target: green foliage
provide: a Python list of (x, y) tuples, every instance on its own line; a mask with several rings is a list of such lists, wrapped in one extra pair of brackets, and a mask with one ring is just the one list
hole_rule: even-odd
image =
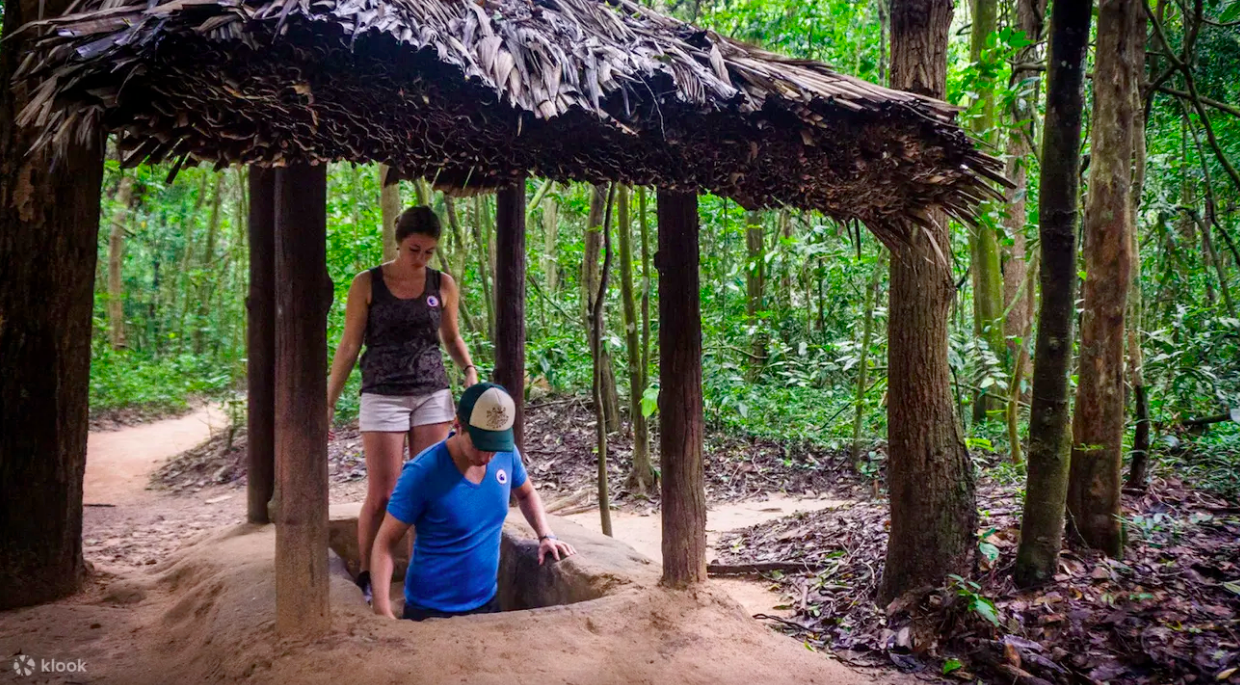
[(965, 600), (967, 610), (977, 615), (997, 627), (1001, 625), (998, 609), (992, 600), (981, 594), (981, 587), (978, 583), (965, 579), (958, 575), (950, 574), (951, 585), (959, 597)]
[(233, 369), (219, 367), (209, 359), (187, 353), (165, 358), (152, 358), (137, 352), (114, 351), (106, 345), (95, 345), (92, 354), (89, 398), (92, 415), (119, 409), (133, 409), (154, 414), (182, 411), (188, 407), (187, 399), (202, 396), (222, 397), (234, 386)]

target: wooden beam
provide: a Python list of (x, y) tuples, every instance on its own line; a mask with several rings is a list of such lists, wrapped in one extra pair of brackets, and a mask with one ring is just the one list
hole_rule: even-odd
[(512, 396), (516, 405), (515, 438), (519, 448), (524, 448), (525, 329), (526, 273), (525, 226), (525, 179), (523, 177), (512, 185), (498, 190), (496, 200), (496, 253), (495, 272), (496, 300), (495, 381), (504, 386)]
[(276, 570), (277, 629), (281, 634), (306, 636), (325, 633), (330, 625), (328, 563), (328, 493), (326, 375), (327, 366), (326, 318), (331, 299), (331, 284), (326, 272), (326, 166), (300, 164), (275, 170), (275, 280), (276, 328), (275, 418), (277, 503)]
[(275, 170), (255, 166), (250, 169), (248, 184), (250, 197), (248, 227), (250, 259), (249, 264), (249, 292), (247, 303), (247, 519), (250, 523), (266, 524), (271, 522), (268, 506), (274, 491), (275, 437), (274, 421), (275, 405)]
[(663, 583), (673, 587), (707, 580), (706, 549), (706, 508), (702, 454), (703, 424), (698, 230), (699, 226), (697, 195), (660, 189), (658, 193), (658, 248), (656, 266), (659, 275), (660, 413), (661, 422)]

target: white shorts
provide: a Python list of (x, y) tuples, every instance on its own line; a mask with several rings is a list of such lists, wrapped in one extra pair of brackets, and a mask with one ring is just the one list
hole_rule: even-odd
[(437, 424), (452, 421), (455, 415), (455, 407), (450, 389), (444, 389), (428, 395), (412, 396), (395, 396), (366, 393), (361, 394), (359, 418), (359, 427), (362, 432), (405, 432), (414, 427), (431, 424)]

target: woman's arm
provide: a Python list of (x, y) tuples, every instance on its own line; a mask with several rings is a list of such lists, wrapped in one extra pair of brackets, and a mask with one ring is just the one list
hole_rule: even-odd
[(328, 403), (329, 425), (334, 412), (335, 405), (356, 362), (362, 345), (368, 317), (368, 302), (371, 290), (371, 278), (369, 272), (362, 272), (355, 277), (348, 293), (346, 304), (345, 326), (340, 342), (335, 352), (328, 383)]
[(444, 306), (439, 329), (441, 340), (450, 357), (465, 373), (465, 388), (478, 382), (477, 369), (473, 364), (467, 345), (460, 334), (458, 312), (460, 294), (454, 279), (448, 273), (441, 273), (440, 291), (443, 296)]

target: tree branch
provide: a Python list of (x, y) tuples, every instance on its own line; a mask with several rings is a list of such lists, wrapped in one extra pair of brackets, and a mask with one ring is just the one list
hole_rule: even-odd
[(1167, 53), (1167, 57), (1179, 71), (1183, 74), (1190, 98), (1206, 132), (1209, 143), (1220, 163), (1223, 166), (1235, 187), (1240, 191), (1240, 175), (1224, 154), (1218, 142), (1209, 118), (1196, 87), (1195, 80), (1191, 70), (1184, 60), (1173, 54), (1163, 26), (1151, 8), (1146, 0), (1142, 5), (1155, 31), (1156, 36)]
[[(1238, 268), (1240, 268), (1240, 252), (1229, 234), (1217, 220), (1216, 213), (1216, 198), (1214, 192), (1212, 179), (1197, 130), (1188, 121), (1188, 127), (1192, 135), (1202, 169), (1205, 183), (1207, 215), (1211, 223), (1224, 240), (1232, 254)], [(1181, 110), (1187, 121), (1187, 110), (1183, 102), (1180, 102)]]
[[(1199, 98), (1203, 104), (1207, 105), (1233, 116), (1240, 117), (1240, 109), (1232, 105), (1205, 97)], [(1187, 100), (1192, 100), (1192, 96), (1190, 93), (1159, 84), (1151, 87), (1158, 92), (1178, 97)]]

